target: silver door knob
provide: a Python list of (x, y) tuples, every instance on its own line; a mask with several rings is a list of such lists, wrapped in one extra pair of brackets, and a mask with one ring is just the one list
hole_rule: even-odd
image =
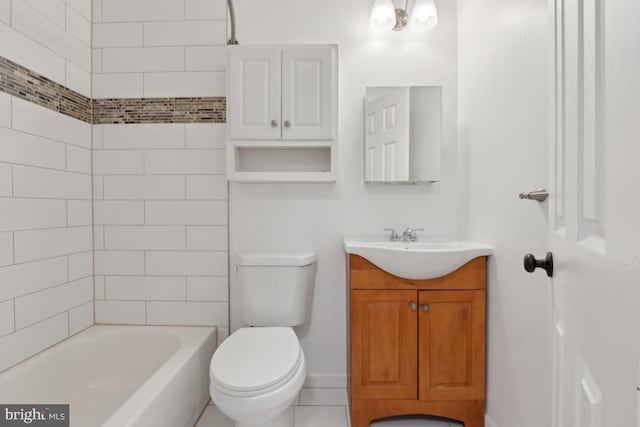
[(274, 119), (274, 120), (271, 121), (271, 126), (273, 127), (277, 127), (278, 125), (278, 121)]
[(289, 120), (285, 120), (284, 122), (284, 126), (288, 128), (291, 127), (291, 122)]
[(419, 305), (415, 302), (411, 302), (410, 305), (411, 312), (412, 311), (416, 311), (418, 306)]
[(422, 304), (421, 308), (423, 312), (428, 312), (429, 308), (430, 307), (426, 304)]

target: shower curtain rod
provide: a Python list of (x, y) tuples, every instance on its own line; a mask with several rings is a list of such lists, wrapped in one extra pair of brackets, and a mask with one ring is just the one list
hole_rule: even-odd
[(229, 40), (228, 41), (228, 45), (235, 45), (239, 44), (237, 39), (236, 36), (236, 23), (235, 12), (233, 4), (233, 0), (227, 0), (229, 14), (230, 18), (231, 30), (231, 35)]

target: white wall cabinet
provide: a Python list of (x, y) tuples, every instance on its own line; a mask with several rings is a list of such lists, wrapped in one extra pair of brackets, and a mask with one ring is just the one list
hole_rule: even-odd
[(231, 47), (229, 55), (227, 117), (229, 126), (228, 157), (228, 179), (235, 181), (264, 182), (335, 181), (337, 118), (337, 46), (309, 46), (245, 47)]
[(333, 88), (334, 80), (334, 49), (330, 47), (315, 47), (311, 48), (287, 48), (282, 51), (282, 97), (283, 139), (288, 140), (306, 139), (311, 140), (331, 140), (334, 136), (335, 97)]
[(228, 115), (229, 130), (232, 139), (280, 140), (282, 135), (281, 124), (281, 48), (256, 48), (250, 47), (232, 50), (229, 57), (229, 76)]

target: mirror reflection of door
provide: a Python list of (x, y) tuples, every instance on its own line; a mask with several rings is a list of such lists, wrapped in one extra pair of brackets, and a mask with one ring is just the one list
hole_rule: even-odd
[(442, 145), (442, 86), (412, 86), (410, 87), (367, 87), (365, 99), (365, 182), (374, 183), (414, 184), (439, 181), (441, 177)]
[(377, 182), (409, 181), (409, 161), (410, 91), (408, 87), (400, 87), (398, 88), (380, 88), (374, 96), (367, 97), (366, 110), (366, 181)]

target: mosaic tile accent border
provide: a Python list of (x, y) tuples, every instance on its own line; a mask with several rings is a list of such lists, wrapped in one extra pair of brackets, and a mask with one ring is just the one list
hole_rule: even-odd
[(146, 98), (91, 99), (22, 66), (0, 55), (0, 91), (91, 124), (194, 123), (226, 123), (226, 97)]
[(0, 91), (44, 107), (89, 123), (92, 123), (92, 103), (90, 98), (72, 90), (1, 56), (0, 57)]
[(93, 124), (157, 123), (226, 123), (226, 97), (186, 97), (184, 98), (132, 98), (110, 99), (94, 99), (93, 104), (94, 115)]

